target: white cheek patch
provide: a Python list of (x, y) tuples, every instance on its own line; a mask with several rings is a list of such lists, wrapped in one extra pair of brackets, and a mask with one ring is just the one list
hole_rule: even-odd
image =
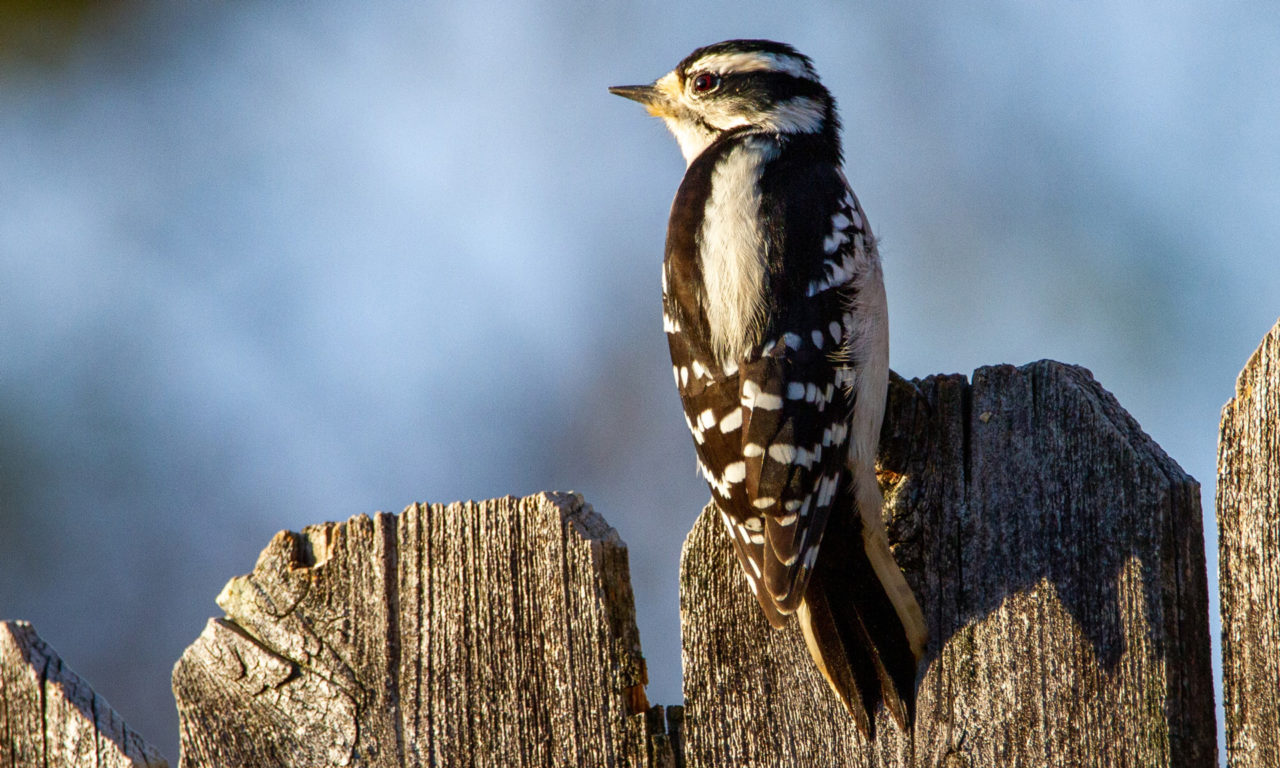
[(826, 115), (824, 106), (816, 100), (808, 97), (797, 97), (778, 104), (768, 113), (760, 116), (760, 124), (776, 132), (798, 134), (820, 132), (826, 123)]

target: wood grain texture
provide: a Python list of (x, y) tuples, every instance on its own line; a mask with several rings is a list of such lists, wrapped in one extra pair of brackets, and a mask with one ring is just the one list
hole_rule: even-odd
[(717, 518), (705, 510), (684, 546), (681, 581), (685, 679), (684, 750), (690, 766), (1159, 766), (1213, 766), (1216, 758), (1199, 485), (1174, 464), (1084, 369), (1044, 361), (1019, 368), (1000, 366), (976, 370), (971, 384), (960, 376), (937, 376), (913, 383), (894, 378), (881, 449), (881, 477), (894, 552), (921, 600), (931, 634), (919, 688), (918, 716), (912, 733), (902, 733), (881, 710), (875, 744), (864, 742), (813, 666), (794, 623), (781, 631), (771, 631), (747, 590)]
[(398, 516), (383, 513), (278, 534), (261, 556), (252, 574), (232, 580), (217, 599), (227, 618), (213, 620), (174, 668), (173, 685), (181, 716), (182, 766), (447, 765), (488, 766), (671, 766), (677, 757), (660, 708), (647, 709), (642, 690), (646, 675), (635, 622), (626, 549), (614, 530), (575, 494), (540, 494), (529, 498), (411, 507)]
[(41, 640), (31, 625), (22, 621), (2, 621), (0, 625), (0, 768), (45, 768), (52, 766), (71, 768), (122, 768), (126, 767), (167, 768), (168, 763), (158, 752), (127, 726), (117, 713), (60, 659), (56, 652)]
[(1238, 376), (1235, 396), (1223, 409), (1219, 441), (1217, 512), (1219, 531), (1219, 578), (1221, 602), (1225, 725), (1229, 768), (1273, 768), (1280, 765), (1280, 323), (1276, 323)]

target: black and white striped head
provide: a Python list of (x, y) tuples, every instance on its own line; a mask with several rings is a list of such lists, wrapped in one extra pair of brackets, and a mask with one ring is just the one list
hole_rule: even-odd
[(663, 118), (677, 140), (688, 164), (723, 133), (746, 125), (777, 134), (825, 134), (838, 143), (838, 125), (833, 98), (820, 81), (810, 59), (788, 45), (766, 40), (730, 40), (703, 47), (690, 54), (672, 71), (651, 85), (612, 87), (610, 92), (643, 103), (651, 114)]

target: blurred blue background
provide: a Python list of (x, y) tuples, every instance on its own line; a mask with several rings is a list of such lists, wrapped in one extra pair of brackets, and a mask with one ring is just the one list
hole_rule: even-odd
[(1211, 579), (1217, 573), (1212, 509), (1217, 419), (1239, 369), (1280, 312), (1280, 18), (1269, 3), (1185, 3), (1159, 8), (1099, 2), (819, 3), (805, 9), (734, 2), (513, 4), (481, 1), (455, 5), (3, 3), (0, 23), (0, 618), (25, 618), (147, 738), (177, 761), (177, 721), (169, 689), (170, 667), (217, 609), (212, 600), (229, 577), (248, 571), (274, 531), (410, 503), (579, 489), (628, 542), (653, 702), (680, 701), (677, 568), (681, 540), (706, 498), (671, 382), (659, 312), (659, 271), (667, 210), (684, 165), (664, 127), (604, 88), (656, 78), (699, 44), (748, 35), (790, 41), (812, 57), (843, 108), (849, 175), (881, 240), (891, 309), (894, 369), (909, 377), (1047, 357), (1086, 365), (1174, 458), (1203, 483)]

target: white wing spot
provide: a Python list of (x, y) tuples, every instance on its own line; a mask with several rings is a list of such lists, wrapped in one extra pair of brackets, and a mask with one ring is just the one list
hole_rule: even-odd
[(796, 457), (797, 453), (794, 445), (782, 443), (776, 443), (769, 446), (768, 453), (773, 460), (781, 464), (787, 465), (791, 464)]
[(762, 497), (753, 501), (753, 506), (759, 509), (766, 509), (774, 505), (776, 501), (773, 497)]
[[(728, 483), (715, 477), (711, 471), (699, 460), (698, 463), (698, 468), (709, 484), (717, 494), (723, 498), (728, 499), (731, 495)], [(727, 515), (721, 509), (724, 523), (732, 529), (731, 522)]]
[(805, 392), (805, 386), (803, 382), (789, 382), (788, 385), (786, 397), (791, 400), (798, 400), (803, 399)]
[(797, 447), (794, 462), (796, 464), (804, 467), (807, 469), (811, 467), (816, 458), (814, 454), (802, 448)]
[(809, 298), (817, 294), (830, 289), (831, 285), (824, 280), (819, 280), (808, 283), (806, 294)]
[(703, 444), (705, 441), (702, 430), (685, 414), (686, 423), (690, 432), (694, 438), (697, 444)]
[(839, 342), (842, 340), (842, 330), (840, 324), (834, 321), (829, 324), (828, 330), (834, 341)]
[(756, 382), (748, 380), (743, 382), (741, 404), (753, 409), (758, 408), (765, 410), (779, 410), (782, 406), (782, 398), (776, 395), (762, 392)]
[(689, 375), (689, 371), (687, 366), (681, 366), (680, 371), (680, 376), (681, 386), (683, 387), (687, 386)]
[(759, 444), (753, 443), (747, 443), (742, 450), (742, 454), (744, 457), (751, 458), (762, 456), (764, 453), (764, 449)]
[(765, 393), (760, 393), (756, 397), (754, 406), (764, 410), (776, 410), (781, 409), (783, 403), (782, 398), (776, 395)]
[(743, 420), (742, 412), (741, 408), (735, 408), (719, 422), (719, 428), (722, 433), (729, 433), (741, 427)]
[(838, 251), (843, 245), (849, 241), (848, 235), (844, 232), (836, 232), (824, 238), (824, 254), (831, 255)]
[(763, 517), (756, 516), (747, 519), (744, 523), (744, 526), (750, 531), (755, 532), (759, 532), (763, 530)]
[(794, 350), (799, 349), (801, 342), (800, 336), (792, 332), (787, 332), (782, 337), (782, 343), (786, 345), (789, 348)]
[(725, 468), (724, 477), (725, 481), (732, 483), (740, 483), (745, 479), (746, 473), (745, 461), (738, 461), (730, 464)]
[(824, 347), (824, 334), (819, 330), (812, 330), (811, 336), (816, 347), (820, 349)]
[(823, 476), (819, 483), (819, 495), (817, 503), (819, 507), (829, 506), (834, 497), (837, 484), (835, 477)]
[(698, 418), (698, 425), (701, 430), (705, 430), (714, 424), (716, 420), (713, 410), (709, 408), (701, 413)]

